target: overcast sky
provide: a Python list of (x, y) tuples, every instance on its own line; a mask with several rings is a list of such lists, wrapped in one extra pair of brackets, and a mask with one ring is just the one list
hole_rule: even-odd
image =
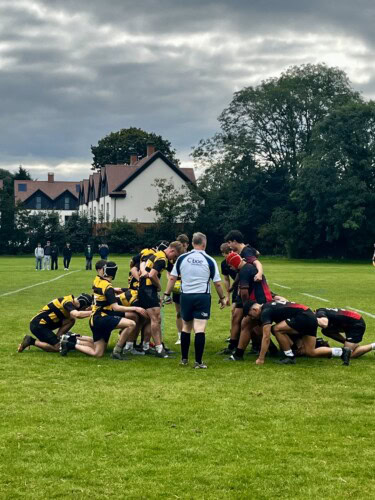
[(375, 65), (374, 48), (375, 0), (341, 1), (321, 0), (234, 0), (0, 0), (0, 167), (14, 170), (21, 164), (30, 171), (34, 178), (45, 179), (48, 171), (55, 171), (56, 180), (78, 180), (88, 177), (92, 160), (90, 146), (112, 131), (134, 126), (159, 134), (170, 140), (184, 166), (191, 166), (190, 152), (200, 139), (209, 137), (218, 129), (217, 116), (229, 103), (234, 92), (248, 85), (255, 85), (265, 78), (277, 76), (290, 65), (323, 62), (346, 70), (354, 87), (369, 98), (375, 98)]

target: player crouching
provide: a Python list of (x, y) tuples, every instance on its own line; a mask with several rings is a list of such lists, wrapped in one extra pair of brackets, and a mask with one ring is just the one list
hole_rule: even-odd
[(318, 324), (317, 319), (313, 312), (307, 306), (291, 302), (282, 303), (278, 302), (272, 302), (261, 305), (253, 301), (248, 301), (244, 306), (244, 315), (248, 315), (254, 319), (260, 319), (263, 334), (260, 353), (258, 358), (256, 364), (260, 365), (264, 364), (266, 355), (270, 342), (271, 332), (275, 335), (284, 354), (284, 358), (279, 362), (283, 364), (295, 364), (295, 356), (291, 348), (292, 343), (290, 337), (299, 335), (302, 339), (305, 354), (310, 357), (340, 357), (343, 361), (343, 365), (349, 365), (351, 353), (350, 349), (346, 347), (342, 348), (316, 347), (316, 336)]
[[(83, 293), (76, 298), (72, 295), (56, 298), (43, 307), (37, 315), (33, 317), (30, 323), (30, 331), (35, 335), (36, 339), (30, 335), (25, 336), (18, 348), (18, 352), (22, 352), (28, 347), (33, 345), (47, 352), (58, 352), (60, 347), (60, 339), (71, 329), (74, 324), (76, 319), (81, 319), (88, 318), (91, 314), (92, 297), (85, 293)], [(53, 332), (58, 329), (56, 333)]]

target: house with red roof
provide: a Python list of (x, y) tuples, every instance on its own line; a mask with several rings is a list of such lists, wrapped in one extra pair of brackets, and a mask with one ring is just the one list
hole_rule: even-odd
[(41, 211), (55, 211), (59, 214), (60, 222), (64, 224), (74, 212), (78, 210), (78, 202), (81, 187), (79, 182), (55, 181), (53, 173), (48, 173), (48, 181), (18, 180), (14, 180), (14, 191), (15, 203), (22, 203), (23, 207), (30, 210), (35, 213)]
[(154, 184), (156, 179), (164, 179), (171, 180), (176, 188), (180, 189), (187, 184), (195, 183), (195, 177), (193, 168), (180, 168), (174, 164), (160, 151), (155, 151), (154, 146), (148, 145), (146, 158), (138, 159), (137, 155), (131, 155), (130, 164), (112, 165), (107, 165), (98, 172), (93, 173), (88, 180), (80, 182), (79, 205), (79, 212), (95, 217), (98, 222), (111, 222), (124, 217), (130, 222), (143, 223), (151, 223), (155, 221), (155, 214), (146, 209), (155, 205), (158, 200), (158, 192)]

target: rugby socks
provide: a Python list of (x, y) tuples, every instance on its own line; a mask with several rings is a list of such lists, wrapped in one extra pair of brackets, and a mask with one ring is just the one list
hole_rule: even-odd
[(158, 344), (160, 345), (155, 345), (155, 349), (158, 354), (162, 353), (163, 349), (163, 344)]
[(294, 354), (292, 350), (290, 349), (291, 350), (284, 351), (285, 356), (290, 357), (294, 357)]
[(228, 346), (228, 348), (232, 350), (236, 349), (238, 345), (239, 339), (230, 339)]
[(148, 351), (150, 348), (150, 343), (148, 342), (143, 341), (142, 347), (143, 349), (143, 351)]
[(341, 357), (343, 353), (343, 352), (342, 348), (333, 348), (331, 349), (332, 351), (332, 357)]
[(116, 344), (113, 351), (115, 353), (121, 354), (122, 352), (123, 347), (119, 346), (119, 344)]
[(30, 345), (35, 345), (36, 339), (32, 337), (31, 337), (30, 341)]
[(134, 345), (134, 343), (132, 342), (126, 342), (125, 349), (125, 350), (129, 350), (133, 349)]
[(191, 333), (182, 332), (181, 333), (181, 351), (182, 359), (188, 359), (190, 344)]
[(372, 343), (371, 346), (372, 350), (375, 350), (375, 343)]
[(195, 359), (197, 363), (202, 364), (202, 358), (205, 345), (205, 333), (203, 332), (199, 332), (195, 334), (194, 348), (195, 346)]
[(234, 354), (235, 357), (240, 358), (242, 359), (244, 355), (244, 349), (241, 349), (237, 347)]

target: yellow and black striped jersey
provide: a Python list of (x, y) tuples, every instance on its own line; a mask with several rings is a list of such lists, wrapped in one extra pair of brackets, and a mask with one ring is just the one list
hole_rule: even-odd
[[(160, 279), (163, 269), (172, 270), (173, 266), (169, 261), (164, 251), (160, 250), (151, 255), (146, 262), (145, 270), (149, 273), (153, 268), (157, 271), (159, 279)], [(153, 286), (152, 281), (148, 278), (141, 278), (141, 284), (147, 286)]]
[(38, 318), (40, 323), (48, 326), (54, 329), (61, 326), (64, 320), (70, 318), (70, 311), (79, 309), (73, 304), (74, 298), (73, 294), (72, 295), (56, 298), (43, 307), (39, 312), (34, 318)]
[(96, 276), (94, 280), (92, 287), (94, 295), (94, 302), (92, 308), (92, 316), (97, 314), (106, 315), (111, 315), (112, 311), (112, 305), (117, 302), (115, 293), (112, 284), (108, 281), (100, 276)]
[[(149, 258), (155, 254), (155, 250), (151, 248), (143, 248), (141, 252), (134, 256), (131, 260), (130, 264), (130, 268), (135, 267), (140, 271), (141, 263), (146, 262)], [(133, 276), (131, 272), (129, 272), (128, 285), (130, 289), (137, 290), (139, 287), (139, 281)]]
[(138, 300), (138, 292), (135, 290), (129, 288), (127, 289), (123, 289), (123, 292), (119, 295), (117, 296), (117, 300), (119, 304), (124, 306), (127, 307), (136, 306), (136, 304)]

